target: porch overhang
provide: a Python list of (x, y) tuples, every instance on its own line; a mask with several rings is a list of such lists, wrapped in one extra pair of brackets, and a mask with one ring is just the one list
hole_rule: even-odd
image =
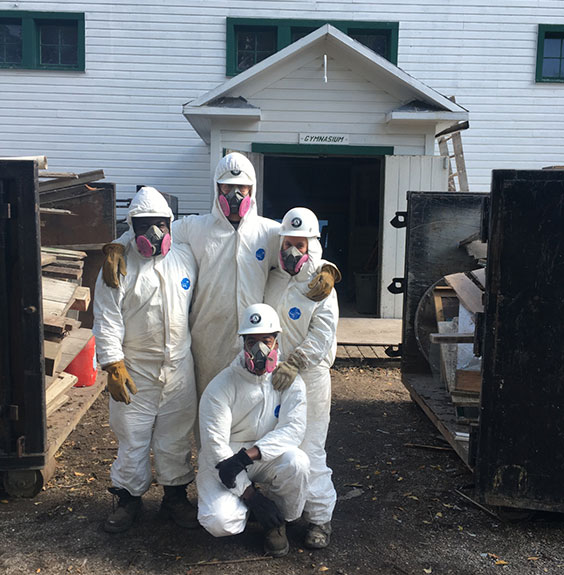
[(245, 126), (250, 127), (255, 123), (261, 120), (261, 110), (255, 107), (243, 108), (236, 107), (232, 108), (220, 106), (195, 106), (189, 103), (183, 105), (183, 115), (202, 139), (205, 143), (209, 144), (211, 140), (212, 125), (214, 120), (219, 120), (223, 121), (227, 120), (236, 121), (241, 127)]

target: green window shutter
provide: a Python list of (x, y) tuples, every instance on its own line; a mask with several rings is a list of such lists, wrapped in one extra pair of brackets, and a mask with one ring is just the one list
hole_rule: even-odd
[(564, 83), (564, 25), (544, 25), (540, 24), (538, 30), (536, 72), (535, 79), (537, 83)]
[[(85, 37), (84, 14), (75, 13), (32, 12), (24, 11), (0, 11), (0, 67), (35, 69), (85, 70)], [(18, 62), (9, 62), (7, 54), (16, 55), (16, 48), (11, 44), (10, 37), (19, 35), (14, 32), (18, 24), (21, 31), (21, 55)], [(13, 32), (6, 35), (6, 30)]]
[[(232, 18), (226, 18), (226, 76), (233, 76), (246, 69), (270, 55), (270, 44), (267, 49), (258, 50), (259, 43), (267, 47), (265, 36), (260, 36), (261, 32), (268, 31), (270, 43), (276, 43), (276, 48), (272, 53), (279, 51), (325, 24), (329, 23), (397, 65), (399, 26), (398, 22), (371, 22), (311, 20)], [(248, 39), (247, 46), (239, 44), (238, 32), (252, 35), (253, 30), (257, 38), (255, 42), (256, 48), (252, 48), (251, 35)]]

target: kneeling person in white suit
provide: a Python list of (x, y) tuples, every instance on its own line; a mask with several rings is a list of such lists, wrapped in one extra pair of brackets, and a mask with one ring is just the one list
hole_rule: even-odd
[(105, 520), (104, 529), (113, 533), (127, 530), (139, 514), (142, 495), (149, 489), (152, 479), (150, 453), (152, 448), (157, 481), (165, 488), (161, 510), (182, 527), (198, 527), (195, 509), (186, 498), (186, 485), (194, 480), (194, 471), (190, 463), (190, 435), (196, 418), (197, 400), (188, 321), (188, 312), (198, 270), (189, 246), (173, 243), (170, 234), (172, 213), (164, 197), (154, 188), (142, 187), (133, 199), (128, 214), (128, 221), (135, 234), (125, 248), (127, 273), (117, 290), (107, 287), (99, 274), (96, 286), (94, 305), (94, 329), (98, 358), (104, 370), (108, 371), (108, 388), (110, 392), (110, 424), (119, 442), (117, 458), (111, 466), (112, 493), (119, 497), (118, 508)]
[[(299, 447), (303, 439), (306, 425), (306, 404), (304, 383), (298, 375), (291, 387), (282, 392), (274, 390), (270, 376), (277, 363), (277, 336), (280, 331), (279, 319), (273, 308), (264, 304), (253, 304), (245, 310), (239, 331), (244, 339), (244, 348), (228, 367), (219, 373), (206, 388), (201, 398), (199, 412), (201, 443), (197, 481), (199, 500), (198, 518), (202, 526), (215, 537), (239, 534), (245, 529), (250, 510), (265, 529), (264, 551), (276, 558), (288, 554), (289, 546), (285, 530), (285, 521), (293, 521), (301, 516), (306, 498), (309, 459)], [(267, 496), (254, 486), (254, 482), (261, 483)]]

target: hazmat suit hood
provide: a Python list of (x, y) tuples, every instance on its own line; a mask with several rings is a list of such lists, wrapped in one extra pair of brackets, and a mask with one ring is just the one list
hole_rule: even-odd
[(251, 185), (249, 210), (241, 219), (239, 225), (241, 225), (246, 221), (258, 215), (256, 203), (256, 175), (254, 167), (247, 157), (237, 152), (232, 152), (221, 159), (217, 165), (214, 175), (214, 199), (212, 209), (212, 214), (216, 219), (225, 221), (231, 226), (230, 222), (223, 212), (219, 200), (219, 190), (218, 186), (219, 180), (224, 179), (225, 174), (230, 173), (234, 176), (224, 183), (238, 183)]
[(130, 205), (127, 217), (127, 221), (132, 232), (133, 231), (132, 222), (132, 217), (162, 217), (170, 219), (171, 225), (174, 218), (172, 211), (163, 195), (155, 187), (144, 186), (135, 195)]

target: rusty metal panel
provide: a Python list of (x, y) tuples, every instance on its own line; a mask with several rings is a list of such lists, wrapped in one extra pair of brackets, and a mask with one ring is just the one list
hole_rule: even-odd
[(476, 472), (478, 492), (487, 504), (564, 512), (564, 349), (564, 171), (493, 171), (490, 212), (484, 344), (483, 349), (483, 383)]
[(41, 207), (56, 208), (70, 210), (74, 215), (42, 214), (41, 223), (42, 245), (47, 246), (105, 243), (115, 239), (116, 225), (116, 207), (115, 184), (102, 182), (93, 183), (40, 194)]
[(37, 167), (33, 161), (0, 161), (0, 402), (0, 470), (41, 468), (44, 464), (46, 447), (46, 431), (44, 373), (39, 216), (37, 184)]
[(419, 349), (415, 328), (415, 320), (417, 309), (423, 296), (430, 287), (444, 276), (453, 273), (470, 270), (476, 267), (475, 259), (469, 256), (464, 248), (459, 248), (459, 242), (480, 230), (482, 204), (487, 201), (488, 194), (482, 194), (455, 192), (408, 192), (405, 269), (403, 286), (404, 296), (402, 331), (402, 346), (401, 367), (403, 372), (418, 373), (429, 373), (429, 364)]

